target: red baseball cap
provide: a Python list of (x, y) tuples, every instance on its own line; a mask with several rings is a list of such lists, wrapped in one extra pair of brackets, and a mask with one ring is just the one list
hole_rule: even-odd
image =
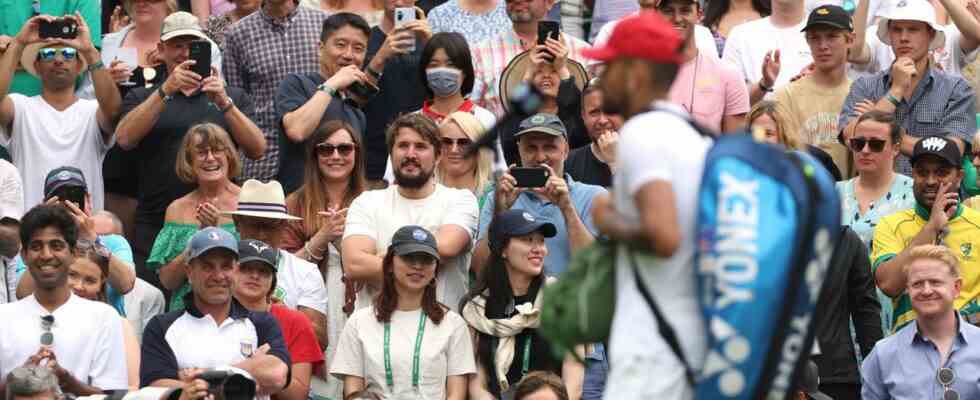
[(585, 57), (605, 62), (621, 57), (637, 58), (656, 62), (681, 64), (682, 60), (679, 49), (682, 44), (682, 38), (671, 24), (656, 11), (642, 11), (637, 15), (624, 19), (618, 23), (607, 42), (603, 46), (582, 50)]

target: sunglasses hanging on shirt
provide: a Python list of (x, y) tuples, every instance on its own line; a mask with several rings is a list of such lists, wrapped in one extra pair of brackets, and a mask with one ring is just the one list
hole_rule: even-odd
[(955, 390), (950, 387), (955, 380), (955, 372), (950, 368), (940, 368), (937, 372), (937, 380), (943, 388), (943, 400), (960, 400), (960, 396)]
[(55, 320), (53, 315), (47, 315), (41, 317), (41, 321), (42, 333), (40, 337), (40, 341), (41, 345), (49, 346), (53, 344), (54, 340), (54, 336), (52, 332), (52, 328)]

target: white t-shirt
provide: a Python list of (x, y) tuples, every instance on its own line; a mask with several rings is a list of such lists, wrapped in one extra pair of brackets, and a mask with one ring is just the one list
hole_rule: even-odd
[[(386, 253), (393, 234), (400, 228), (407, 225), (419, 225), (435, 235), (442, 226), (452, 224), (463, 228), (470, 237), (470, 245), (457, 257), (447, 260), (442, 260), (436, 279), (438, 301), (454, 310), (458, 308), (459, 302), (469, 289), (468, 275), (473, 246), (477, 233), (479, 213), (476, 199), (473, 193), (467, 190), (449, 188), (437, 183), (435, 190), (430, 196), (423, 199), (408, 199), (399, 194), (397, 186), (391, 186), (383, 190), (366, 191), (356, 198), (349, 207), (347, 214), (344, 239), (360, 235), (369, 237), (376, 242), (376, 255), (382, 256)], [(357, 295), (357, 309), (371, 305), (377, 288), (366, 287)]]
[[(962, 34), (955, 25), (951, 24), (944, 27), (945, 41), (943, 46), (932, 51), (933, 62), (949, 75), (962, 76), (962, 68), (976, 60), (978, 52), (976, 48), (968, 53), (964, 52), (962, 48)], [(865, 75), (872, 75), (885, 70), (890, 69), (895, 57), (892, 47), (882, 42), (877, 34), (878, 26), (876, 25), (868, 28), (866, 35), (866, 44), (870, 50), (870, 61), (863, 65), (851, 64), (851, 70), (856, 71), (858, 76)]]
[[(620, 168), (614, 177), (613, 194), (616, 209), (626, 221), (640, 221), (640, 215), (633, 200), (637, 191), (647, 184), (656, 181), (666, 181), (672, 185), (681, 235), (680, 246), (671, 258), (661, 258), (645, 253), (634, 253), (644, 283), (678, 336), (682, 348), (689, 364), (697, 373), (703, 364), (706, 351), (705, 329), (695, 285), (695, 217), (698, 191), (706, 153), (711, 143), (690, 127), (687, 122), (673, 114), (662, 112), (649, 112), (630, 119), (621, 130), (618, 146)], [(616, 309), (611, 332), (609, 351), (611, 369), (604, 397), (612, 399), (655, 399), (672, 400), (693, 398), (693, 393), (685, 379), (683, 368), (666, 342), (658, 332), (655, 318), (636, 286), (632, 269), (627, 257), (617, 257)], [(660, 102), (657, 108), (669, 108), (683, 114), (684, 110), (676, 105)]]
[(799, 73), (812, 62), (812, 55), (804, 35), (801, 31), (805, 25), (805, 20), (792, 27), (778, 28), (771, 23), (770, 16), (738, 25), (732, 28), (726, 41), (722, 59), (730, 63), (740, 71), (747, 81), (754, 84), (762, 78), (762, 68), (766, 54), (772, 50), (779, 50), (781, 66), (779, 74), (775, 82), (774, 90), (790, 82), (791, 78)]
[[(699, 52), (715, 59), (720, 59), (714, 38), (710, 30), (706, 27), (699, 24), (694, 26), (694, 33), (695, 45)], [(614, 29), (622, 19), (617, 20), (604, 24), (595, 37), (593, 45), (597, 47), (606, 43), (609, 39)], [(637, 15), (638, 11), (624, 18), (628, 18)], [(590, 64), (598, 63), (600, 62), (590, 61)]]
[(85, 176), (92, 202), (93, 211), (103, 210), (104, 188), (102, 170), (102, 161), (115, 140), (104, 142), (97, 120), (98, 101), (81, 99), (62, 112), (51, 107), (41, 96), (28, 97), (15, 93), (8, 96), (13, 101), (15, 112), (12, 126), (0, 126), (0, 144), (8, 149), (20, 173), (24, 187), (25, 208), (29, 209), (43, 202), (45, 178), (51, 170), (64, 166), (72, 166), (80, 169)]
[(60, 366), (66, 369), (78, 380), (104, 390), (123, 390), (128, 388), (127, 367), (122, 325), (117, 311), (107, 304), (84, 299), (71, 294), (67, 302), (50, 314), (31, 295), (17, 302), (0, 305), (0, 319), (6, 328), (0, 330), (0, 373), (3, 378), (13, 369), (20, 366), (39, 350), (42, 331), (41, 317), (51, 315), (55, 318), (51, 331), (54, 337), (52, 348)]
[(390, 360), (393, 378), (393, 388), (387, 387), (384, 357), (384, 324), (377, 321), (372, 307), (354, 312), (344, 328), (330, 372), (342, 379), (343, 375), (362, 377), (365, 381), (365, 391), (380, 394), (383, 399), (445, 399), (446, 378), (450, 376), (476, 374), (474, 352), (467, 324), (460, 315), (452, 311), (447, 312), (440, 324), (436, 325), (431, 319), (426, 318), (419, 360), (419, 388), (421, 398), (412, 385), (413, 358), (421, 311), (394, 311), (391, 316), (390, 343)]
[(328, 295), (323, 278), (317, 266), (281, 249), (277, 274), (277, 286), (274, 295), (281, 298), (287, 307), (295, 309), (299, 306), (307, 307), (327, 315)]

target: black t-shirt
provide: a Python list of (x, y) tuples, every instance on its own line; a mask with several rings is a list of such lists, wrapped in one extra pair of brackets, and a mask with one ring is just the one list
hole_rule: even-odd
[[(394, 56), (388, 59), (382, 72), (382, 77), (378, 84), (380, 91), (374, 98), (370, 100), (364, 109), (367, 120), (367, 127), (364, 136), (366, 147), (366, 174), (368, 179), (376, 180), (383, 178), (388, 157), (385, 132), (390, 123), (402, 114), (414, 112), (421, 109), (425, 94), (424, 85), (419, 76), (420, 57), (424, 44), (417, 38), (414, 52), (404, 55)], [(372, 28), (365, 60), (365, 66), (373, 59), (388, 36), (377, 26)]]
[[(192, 191), (194, 186), (183, 183), (177, 176), (175, 169), (177, 156), (183, 138), (191, 126), (201, 123), (209, 122), (214, 123), (229, 131), (229, 127), (221, 111), (201, 91), (189, 97), (178, 92), (167, 101), (155, 124), (134, 150), (138, 164), (139, 177), (137, 195), (138, 204), (135, 217), (136, 223), (162, 227), (166, 210), (170, 203)], [(156, 88), (146, 88), (140, 87), (130, 91), (123, 101), (121, 114), (123, 118), (151, 96), (158, 96)], [(234, 103), (245, 115), (253, 114), (253, 106), (250, 98), (240, 89), (230, 87), (225, 90)]]
[[(290, 193), (302, 186), (304, 173), (305, 154), (304, 150), (307, 143), (296, 143), (289, 139), (281, 125), (283, 116), (302, 107), (318, 91), (318, 87), (325, 81), (317, 72), (316, 74), (290, 74), (279, 85), (275, 98), (275, 108), (278, 124), (278, 136), (280, 153), (277, 179), (283, 186), (285, 192)], [(332, 120), (344, 120), (360, 133), (365, 132), (365, 117), (363, 112), (349, 101), (334, 97), (321, 117), (320, 124)]]
[(612, 186), (612, 174), (607, 164), (599, 160), (595, 155), (590, 146), (583, 146), (570, 152), (564, 164), (565, 173), (569, 174), (576, 181), (608, 188)]

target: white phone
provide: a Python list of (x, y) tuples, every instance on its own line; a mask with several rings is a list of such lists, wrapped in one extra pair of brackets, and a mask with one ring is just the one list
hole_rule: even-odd
[[(416, 20), (416, 9), (413, 7), (399, 7), (395, 9), (395, 27), (399, 27), (409, 22)], [(414, 41), (409, 49), (410, 53), (415, 51), (415, 46)]]

